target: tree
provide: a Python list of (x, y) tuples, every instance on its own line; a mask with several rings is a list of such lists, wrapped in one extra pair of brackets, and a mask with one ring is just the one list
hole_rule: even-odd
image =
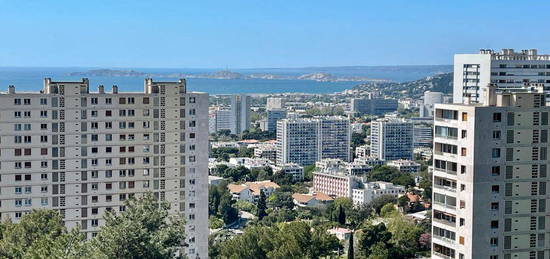
[(422, 232), (421, 228), (416, 225), (414, 221), (409, 220), (399, 214), (395, 214), (388, 222), (388, 231), (391, 232), (391, 239), (390, 241), (397, 251), (400, 257), (405, 258), (413, 257), (416, 252), (420, 250), (418, 241), (420, 236)]
[(346, 223), (346, 216), (345, 211), (342, 206), (342, 205), (339, 206), (338, 217), (338, 223), (341, 225), (345, 225)]
[(358, 241), (359, 250), (364, 257), (368, 257), (373, 254), (377, 255), (380, 251), (389, 249), (391, 244), (389, 242), (391, 238), (391, 234), (383, 223), (379, 223), (381, 224), (375, 225), (370, 224), (361, 229), (361, 234), (359, 237), (359, 243)]
[(137, 199), (133, 198), (125, 202), (126, 209), (123, 213), (117, 214), (110, 212), (104, 214), (105, 225), (100, 230), (98, 234), (92, 241), (92, 245), (95, 252), (107, 258), (172, 258), (174, 254), (180, 246), (185, 237), (184, 233), (185, 229), (183, 217), (179, 215), (168, 216), (169, 204), (165, 202), (158, 203), (151, 194), (146, 194), (141, 198)]
[(415, 181), (411, 174), (401, 172), (395, 168), (387, 166), (378, 166), (373, 169), (367, 176), (368, 181), (379, 181), (390, 182), (397, 185), (402, 185), (407, 187), (415, 185)]
[(390, 252), (386, 245), (384, 243), (380, 242), (376, 243), (370, 248), (370, 253), (368, 257), (366, 258), (371, 259), (389, 259), (390, 257)]
[(77, 258), (88, 256), (89, 251), (85, 241), (85, 236), (76, 228), (68, 232), (65, 227), (61, 217), (57, 211), (51, 210), (34, 210), (29, 214), (24, 215), (18, 223), (5, 222), (0, 225), (1, 234), (0, 239), (0, 258)]
[(258, 258), (262, 259), (267, 258), (313, 258), (326, 257), (334, 255), (334, 251), (342, 247), (336, 237), (327, 233), (325, 228), (316, 228), (311, 231), (311, 226), (304, 222), (290, 222), (292, 223), (270, 226), (252, 226), (245, 229), (244, 234), (235, 237), (220, 244), (219, 255), (222, 258), (234, 258), (253, 259)]
[(393, 204), (391, 203), (386, 203), (381, 209), (380, 215), (383, 217), (388, 217), (396, 213), (397, 212)]
[(267, 216), (266, 210), (267, 208), (266, 200), (266, 196), (262, 189), (260, 196), (260, 197), (257, 204), (257, 215), (259, 220), (261, 220), (266, 216)]
[(280, 188), (273, 192), (267, 200), (267, 203), (268, 207), (273, 208), (281, 208), (292, 209), (294, 208), (294, 204), (291, 192), (286, 192), (279, 190), (282, 188)]
[(390, 195), (383, 195), (381, 196), (376, 198), (371, 201), (367, 206), (369, 206), (373, 209), (376, 214), (380, 214), (383, 206), (389, 203), (393, 203), (396, 202), (396, 198), (394, 196)]
[(354, 257), (354, 244), (353, 237), (354, 235), (353, 230), (350, 235), (349, 243), (348, 248), (347, 258), (349, 259), (353, 259)]
[(313, 177), (313, 173), (315, 170), (315, 165), (309, 165), (304, 167), (304, 180), (307, 181), (312, 181)]

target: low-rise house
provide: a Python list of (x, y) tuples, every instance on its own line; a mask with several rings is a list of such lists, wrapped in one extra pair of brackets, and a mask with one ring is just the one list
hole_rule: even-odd
[(303, 181), (304, 179), (304, 167), (299, 165), (295, 163), (285, 163), (287, 164), (282, 164), (275, 166), (272, 165), (272, 169), (274, 173), (288, 174), (291, 175), (294, 181)]
[(233, 199), (238, 200), (243, 200), (249, 202), (254, 202), (254, 197), (251, 189), (247, 186), (243, 184), (237, 185), (239, 184), (228, 184), (227, 189), (228, 187), (229, 191), (232, 195)]
[(410, 160), (392, 160), (394, 161), (389, 161), (387, 164), (388, 166), (393, 167), (400, 171), (400, 172), (407, 173), (415, 174), (420, 172), (421, 166), (420, 164)]
[(271, 161), (267, 159), (263, 158), (259, 158), (239, 157), (233, 157), (235, 158), (230, 158), (229, 163), (230, 164), (236, 167), (241, 166), (243, 166), (250, 170), (255, 169), (262, 169), (270, 166), (271, 165)]
[(250, 182), (246, 182), (243, 184), (229, 184), (228, 187), (229, 190), (235, 200), (242, 200), (250, 202), (256, 202), (259, 198), (262, 192), (266, 195), (266, 197), (270, 196), (275, 190), (279, 188), (279, 185), (273, 182), (268, 180), (264, 181)]
[(254, 157), (257, 158), (261, 158), (270, 160), (273, 163), (275, 163), (277, 158), (277, 148), (275, 144), (265, 144), (259, 146), (254, 149)]
[(323, 193), (306, 194), (294, 193), (292, 196), (294, 204), (297, 206), (302, 207), (316, 207), (323, 206), (335, 200), (331, 197)]
[(341, 241), (346, 241), (350, 239), (352, 231), (350, 229), (338, 227), (336, 228), (335, 228), (327, 230), (328, 233), (331, 234), (335, 235), (337, 239), (338, 239)]
[(379, 197), (386, 195), (390, 195), (396, 197), (405, 194), (405, 186), (396, 185), (386, 182), (379, 181), (375, 182), (363, 182), (359, 188), (353, 188), (352, 193), (352, 200), (355, 205), (362, 205), (370, 203), (373, 200)]

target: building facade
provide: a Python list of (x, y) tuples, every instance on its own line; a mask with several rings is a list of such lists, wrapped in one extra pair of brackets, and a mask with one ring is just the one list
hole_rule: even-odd
[(231, 133), (236, 134), (240, 134), (244, 131), (249, 129), (251, 124), (250, 111), (251, 111), (250, 107), (251, 97), (247, 95), (231, 95), (231, 110), (230, 108), (231, 115)]
[(351, 135), (349, 127), (349, 120), (344, 118), (326, 117), (321, 118), (305, 119), (287, 119), (279, 120), (277, 124), (277, 159), (278, 163), (296, 163), (303, 166), (313, 164), (320, 159), (329, 158), (335, 158), (349, 161), (350, 157), (350, 147)]
[(364, 205), (369, 203), (373, 200), (382, 196), (390, 195), (397, 198), (400, 194), (401, 195), (405, 194), (405, 186), (394, 185), (391, 183), (379, 181), (375, 182), (365, 182), (361, 184), (361, 187), (352, 189), (352, 194), (351, 198), (354, 205)]
[(434, 168), (433, 175), (432, 258), (550, 258), (549, 207), (547, 187), (548, 177), (548, 116), (550, 108), (545, 106), (545, 94), (541, 87), (534, 92), (496, 94), (494, 87), (490, 87), (482, 97), (483, 103), (473, 104), (439, 104), (435, 106)]
[(208, 198), (207, 194), (208, 178), (207, 168), (208, 154), (208, 94), (187, 92), (185, 80), (174, 82), (155, 82), (151, 79), (145, 79), (144, 92), (118, 92), (116, 85), (108, 94), (101, 85), (97, 92), (90, 92), (88, 79), (76, 82), (55, 82), (48, 78), (44, 82), (44, 89), (40, 92), (17, 93), (11, 85), (7, 93), (0, 94), (0, 149), (1, 155), (0, 208), (1, 218), (16, 221), (33, 209), (47, 208), (59, 211), (67, 227), (72, 228), (79, 225), (88, 238), (93, 237), (104, 223), (103, 214), (107, 211), (124, 211), (124, 200), (150, 192), (157, 199), (171, 204), (170, 213), (184, 215), (186, 222), (186, 246), (183, 252), (190, 258), (208, 257)]
[[(466, 96), (474, 103), (483, 103), (484, 96), (483, 91), (491, 84), (497, 84), (497, 90), (518, 91), (524, 91), (532, 88), (533, 84), (539, 83), (550, 84), (550, 55), (544, 55), (538, 54), (537, 49), (523, 50), (516, 52), (512, 49), (504, 49), (500, 52), (496, 52), (492, 50), (481, 49), (479, 54), (457, 54), (454, 58), (454, 82), (453, 101), (456, 103), (462, 103)], [(545, 90), (547, 94), (550, 92)]]
[(395, 99), (387, 99), (376, 97), (368, 97), (364, 98), (355, 98), (351, 99), (350, 107), (353, 114), (359, 116), (367, 114), (374, 115), (381, 115), (387, 113), (396, 111), (398, 107), (398, 101)]
[(401, 119), (389, 118), (384, 118), (371, 122), (371, 133), (370, 137), (371, 141), (371, 156), (379, 159), (388, 161), (393, 160), (404, 159), (413, 160), (413, 123)]
[(265, 130), (271, 132), (276, 132), (277, 126), (277, 121), (282, 120), (280, 119), (285, 119), (287, 115), (287, 111), (283, 109), (271, 109), (266, 111), (266, 125)]

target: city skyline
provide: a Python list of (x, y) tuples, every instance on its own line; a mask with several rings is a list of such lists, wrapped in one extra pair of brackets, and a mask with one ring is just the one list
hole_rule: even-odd
[[(536, 26), (545, 26), (549, 22), (524, 19), (521, 10), (525, 3), (510, 3), (502, 5), (495, 1), (476, 2), (470, 1), (440, 5), (433, 1), (412, 4), (405, 1), (393, 1), (389, 3), (377, 3), (353, 1), (343, 4), (302, 1), (295, 3), (257, 3), (213, 1), (183, 4), (172, 1), (157, 3), (141, 1), (74, 3), (66, 1), (14, 3), (3, 0), (0, 20), (5, 26), (0, 29), (2, 35), (10, 35), (10, 40), (0, 42), (0, 48), (7, 50), (0, 54), (0, 66), (24, 66), (43, 67), (47, 66), (175, 68), (250, 68), (376, 65), (410, 65), (451, 64), (454, 53), (472, 53), (481, 48), (497, 49), (511, 47), (516, 49), (537, 48), (542, 52), (550, 52), (543, 44), (530, 44), (544, 41), (549, 37), (534, 30), (521, 30)], [(510, 31), (522, 31), (522, 37), (502, 37), (497, 27), (505, 27)], [(529, 9), (533, 16), (546, 14), (550, 6), (539, 3), (535, 9)]]

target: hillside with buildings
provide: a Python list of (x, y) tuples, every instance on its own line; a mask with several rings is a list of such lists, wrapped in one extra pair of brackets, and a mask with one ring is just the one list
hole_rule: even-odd
[(359, 85), (353, 88), (355, 90), (359, 90), (373, 92), (378, 92), (384, 95), (399, 98), (404, 97), (417, 98), (423, 95), (425, 91), (430, 91), (448, 93), (452, 93), (453, 87), (453, 73), (443, 73), (412, 81), (404, 82), (371, 82)]

